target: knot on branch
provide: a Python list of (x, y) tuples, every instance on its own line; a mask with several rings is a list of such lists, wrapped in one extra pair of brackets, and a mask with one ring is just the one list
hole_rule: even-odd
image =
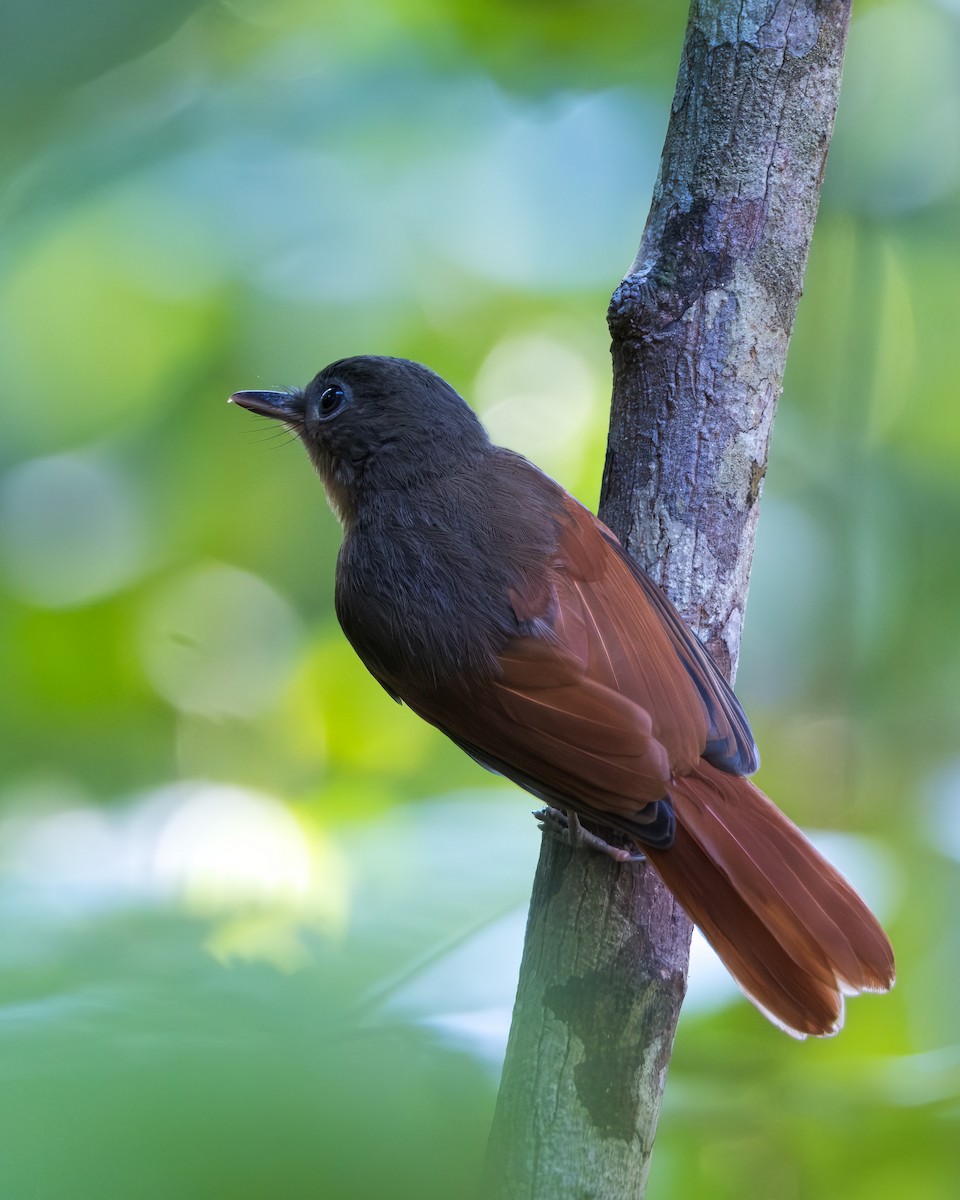
[(762, 198), (720, 195), (711, 197), (693, 197), (669, 207), (658, 230), (647, 228), (634, 268), (615, 290), (608, 312), (608, 325), (615, 340), (643, 340), (671, 326), (712, 290), (732, 291), (737, 262), (750, 256), (761, 233), (766, 215), (766, 204)]

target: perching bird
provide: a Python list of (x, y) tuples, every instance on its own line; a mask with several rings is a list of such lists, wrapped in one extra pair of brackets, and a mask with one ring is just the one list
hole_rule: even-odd
[(386, 357), (356, 357), (328, 365), (302, 392), (237, 392), (230, 400), (256, 413), (281, 420), (301, 437), (345, 532), (337, 564), (335, 598), (339, 621), (362, 662), (389, 693), (446, 734), (480, 764), (509, 778), (548, 804), (639, 846), (750, 999), (776, 1023), (798, 1036), (833, 1034), (842, 1025), (844, 993), (888, 990), (894, 982), (894, 954), (883, 930), (856, 892), (746, 776), (758, 767), (757, 750), (741, 707), (709, 655), (667, 599), (598, 519), (525, 458), (492, 444), (475, 413), (443, 379), (418, 363)]

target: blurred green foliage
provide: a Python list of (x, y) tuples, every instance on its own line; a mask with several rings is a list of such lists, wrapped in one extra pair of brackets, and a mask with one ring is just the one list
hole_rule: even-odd
[[(604, 307), (639, 238), (666, 120), (685, 14), (676, 3), (345, 3), (8, 0), (1, 14), (0, 364), (4, 435), (0, 443), (0, 1129), (0, 1193), (42, 1199), (469, 1196), (492, 1108), (537, 841), (526, 798), (487, 776), (383, 694), (342, 643), (331, 608), (337, 530), (299, 449), (222, 402), (233, 389), (302, 383), (331, 358), (366, 351), (427, 360), (474, 401), (498, 438), (530, 454), (592, 505), (599, 485), (609, 384)], [(957, 1005), (960, 761), (958, 754), (960, 454), (955, 331), (960, 233), (960, 28), (956, 4), (860, 4), (851, 32), (840, 115), (767, 478), (739, 685), (764, 754), (763, 786), (804, 825), (858, 836), (826, 841), (890, 925), (901, 975), (890, 998), (855, 1002), (840, 1040), (801, 1046), (776, 1033), (699, 960), (675, 1048), (650, 1197), (944, 1197), (955, 1194), (960, 1035)]]

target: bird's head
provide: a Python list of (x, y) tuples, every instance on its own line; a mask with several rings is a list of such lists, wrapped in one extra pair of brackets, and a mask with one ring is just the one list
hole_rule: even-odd
[(329, 499), (341, 522), (349, 526), (366, 494), (399, 490), (418, 484), (438, 474), (447, 475), (488, 448), (490, 443), (480, 422), (468, 405), (440, 376), (420, 364), (404, 359), (374, 356), (341, 359), (322, 369), (305, 388), (286, 392), (244, 391), (231, 395), (230, 401), (258, 414), (285, 422), (301, 439), (323, 481)]

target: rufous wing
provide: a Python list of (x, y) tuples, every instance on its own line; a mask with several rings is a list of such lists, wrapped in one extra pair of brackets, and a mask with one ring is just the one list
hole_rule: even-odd
[(657, 802), (666, 799), (672, 777), (693, 769), (709, 743), (723, 733), (732, 745), (752, 739), (736, 700), (718, 685), (719, 673), (691, 633), (687, 644), (681, 619), (625, 555), (613, 535), (571, 497), (565, 497), (556, 555), (552, 562), (533, 564), (510, 597), (520, 626), (531, 632), (510, 639), (499, 659), (499, 672), (493, 679), (463, 681), (443, 694), (406, 696), (413, 709), (446, 732), (480, 763), (509, 777), (537, 795), (641, 835), (657, 815)]
[[(664, 593), (628, 554), (613, 533), (601, 521), (570, 499), (568, 507), (572, 517), (568, 542), (576, 540), (578, 553), (574, 558), (574, 568), (589, 579), (596, 572), (603, 581), (607, 607), (620, 606), (639, 620), (644, 629), (653, 615), (699, 695), (706, 714), (707, 734), (700, 755), (722, 770), (741, 775), (752, 774), (759, 766), (759, 754), (744, 712), (732, 689), (709, 653)], [(617, 559), (620, 569), (615, 570), (588, 531), (589, 525)], [(637, 649), (641, 650), (649, 639), (646, 633)]]

